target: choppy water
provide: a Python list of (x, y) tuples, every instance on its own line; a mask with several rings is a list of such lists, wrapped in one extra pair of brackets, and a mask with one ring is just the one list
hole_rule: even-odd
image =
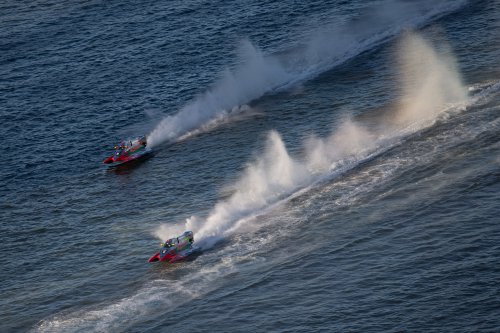
[[(114, 1), (65, 1), (6, 2), (0, 5), (0, 115), (5, 152), (1, 170), (0, 205), (0, 331), (83, 332), (142, 332), (174, 330), (239, 332), (258, 331), (499, 331), (500, 221), (500, 44), (499, 1), (393, 1), (246, 2)], [(109, 172), (100, 164), (119, 139), (146, 133), (155, 150), (156, 156), (128, 170)], [(172, 266), (147, 264), (147, 259), (157, 250), (160, 239), (190, 227), (204, 252), (193, 260)]]

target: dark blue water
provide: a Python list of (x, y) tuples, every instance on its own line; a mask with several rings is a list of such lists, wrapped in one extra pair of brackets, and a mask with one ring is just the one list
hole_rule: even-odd
[[(395, 1), (229, 2), (45, 1), (7, 2), (0, 5), (0, 117), (4, 149), (0, 191), (0, 331), (83, 332), (145, 332), (174, 330), (240, 332), (343, 331), (499, 331), (500, 203), (500, 14), (498, 1)], [(203, 253), (195, 259), (172, 266), (147, 264), (147, 259), (157, 251), (160, 240), (191, 228)], [(156, 156), (131, 168), (110, 172), (101, 163), (120, 139), (146, 134)]]

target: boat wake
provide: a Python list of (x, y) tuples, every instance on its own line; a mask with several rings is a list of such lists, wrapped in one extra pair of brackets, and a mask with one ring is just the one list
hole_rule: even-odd
[(313, 78), (322, 73), (349, 60), (358, 55), (379, 45), (396, 36), (406, 29), (419, 27), (429, 22), (459, 9), (464, 5), (467, 1), (444, 1), (439, 4), (428, 0), (415, 3), (391, 0), (367, 7), (359, 18), (339, 26), (324, 27), (310, 34), (306, 42), (302, 43), (300, 47), (274, 55), (266, 55), (258, 48), (248, 41), (244, 41), (239, 50), (240, 59), (236, 62), (242, 64), (231, 70), (225, 70), (220, 80), (204, 93), (186, 105), (176, 113), (163, 118), (147, 136), (150, 146), (154, 147), (166, 141), (170, 142), (186, 137), (187, 133), (205, 126), (234, 108), (246, 104), (269, 93), (288, 89), (297, 84)]
[(206, 133), (210, 132), (224, 125), (237, 121), (241, 121), (250, 117), (252, 117), (262, 114), (256, 110), (245, 104), (246, 105), (238, 106), (234, 107), (229, 111), (224, 110), (220, 112), (212, 119), (208, 121), (204, 124), (192, 130), (188, 131), (179, 137), (176, 141), (179, 142), (184, 141), (196, 136)]

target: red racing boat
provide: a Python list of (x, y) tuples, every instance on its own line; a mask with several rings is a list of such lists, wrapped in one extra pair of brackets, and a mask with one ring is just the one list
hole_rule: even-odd
[(115, 151), (113, 155), (105, 159), (103, 163), (111, 167), (116, 167), (133, 161), (137, 161), (144, 158), (148, 157), (152, 154), (152, 150), (147, 146), (147, 141), (145, 136), (142, 136), (135, 139), (123, 141), (117, 146), (114, 147)]
[(162, 246), (160, 251), (149, 258), (148, 262), (150, 263), (160, 261), (172, 263), (183, 260), (192, 255), (199, 252), (198, 248), (192, 245), (194, 241), (193, 235), (193, 231), (185, 231), (182, 235), (169, 239), (160, 245)]

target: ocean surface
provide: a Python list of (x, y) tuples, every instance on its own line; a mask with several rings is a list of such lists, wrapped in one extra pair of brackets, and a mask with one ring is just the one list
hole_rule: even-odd
[[(0, 115), (3, 152), (0, 173), (0, 332), (500, 332), (500, 4), (498, 0), (339, 1), (194, 1), (7, 0), (0, 3)], [(102, 163), (120, 140), (146, 134), (155, 156), (125, 169), (108, 170)], [(192, 229), (200, 255), (175, 265), (147, 263), (147, 259), (159, 250), (160, 241)]]

